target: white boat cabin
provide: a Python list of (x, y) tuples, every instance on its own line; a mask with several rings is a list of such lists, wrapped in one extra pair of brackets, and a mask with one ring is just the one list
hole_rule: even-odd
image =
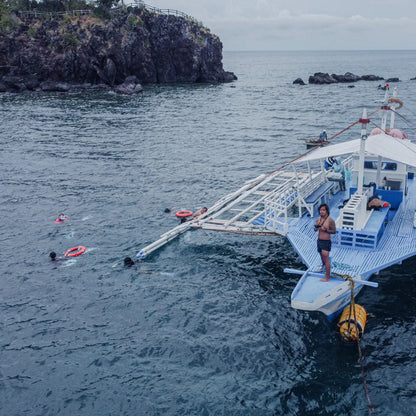
[[(402, 202), (407, 192), (407, 181), (410, 174), (406, 164), (374, 155), (369, 155), (365, 157), (364, 163), (362, 191), (358, 190), (358, 182), (360, 174), (360, 157), (356, 153), (352, 158), (352, 165), (350, 175), (349, 199), (340, 210), (339, 216), (336, 221), (338, 231), (335, 243), (336, 245), (374, 249), (383, 234), (387, 222), (391, 220)], [(378, 198), (389, 206), (371, 208), (367, 207), (372, 198)]]

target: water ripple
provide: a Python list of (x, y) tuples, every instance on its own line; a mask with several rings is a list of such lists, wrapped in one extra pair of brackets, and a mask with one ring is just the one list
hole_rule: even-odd
[[(392, 66), (392, 56), (406, 62), (414, 60), (414, 51), (369, 53), (227, 53), (225, 66), (239, 75), (238, 83), (218, 85), (148, 86), (138, 97), (124, 97), (107, 92), (1, 95), (1, 205), (2, 277), (0, 285), (2, 322), (0, 378), (0, 398), (3, 414), (124, 415), (361, 415), (367, 412), (356, 348), (340, 343), (335, 323), (329, 324), (323, 316), (290, 309), (290, 296), (298, 277), (283, 273), (284, 267), (304, 267), (286, 239), (218, 234), (200, 230), (187, 233), (127, 270), (121, 261), (178, 224), (176, 216), (163, 213), (166, 206), (174, 211), (208, 206), (255, 176), (272, 171), (301, 152), (304, 138), (316, 136), (323, 127), (333, 134), (360, 117), (362, 106), (377, 107), (378, 90), (375, 83), (357, 83), (353, 89), (343, 85), (298, 87), (292, 84), (293, 79), (316, 71), (370, 73), (401, 77), (400, 94), (407, 106), (407, 115), (416, 114), (410, 65)], [(378, 415), (415, 414), (414, 357), (414, 302), (416, 286), (412, 284), (413, 259), (377, 275), (381, 287), (362, 291), (360, 301), (371, 314), (362, 345), (369, 388)], [(50, 263), (48, 254), (53, 250), (61, 257), (68, 248), (85, 244), (86, 253), (69, 261)], [(61, 210), (70, 217), (63, 225), (53, 222)]]

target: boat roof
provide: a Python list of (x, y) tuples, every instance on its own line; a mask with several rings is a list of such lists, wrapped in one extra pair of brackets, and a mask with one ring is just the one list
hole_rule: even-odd
[[(411, 143), (408, 139), (399, 139), (383, 133), (370, 136), (365, 141), (365, 151), (367, 155), (380, 156), (384, 158), (406, 164), (410, 166), (416, 167), (416, 144)], [(324, 159), (331, 156), (336, 156), (355, 153), (359, 153), (361, 139), (357, 139), (346, 142), (322, 147), (314, 149), (303, 156), (292, 162), (297, 163), (315, 160)]]

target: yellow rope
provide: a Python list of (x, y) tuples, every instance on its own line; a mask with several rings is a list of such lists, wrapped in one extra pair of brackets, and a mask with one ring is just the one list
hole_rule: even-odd
[(359, 354), (360, 364), (363, 381), (364, 390), (366, 395), (368, 408), (369, 410), (370, 416), (373, 416), (373, 411), (374, 407), (371, 402), (369, 395), (364, 366), (362, 352), (360, 342), (360, 335), (363, 335), (360, 332), (356, 315), (354, 295), (354, 281), (352, 277), (348, 275), (344, 275), (336, 273), (331, 273), (337, 276), (349, 281), (350, 285), (351, 295), (349, 315), (348, 324), (348, 332), (352, 342), (350, 325), (352, 325), (351, 320), (351, 312), (353, 309), (354, 319), (354, 323), (357, 336), (356, 340)]

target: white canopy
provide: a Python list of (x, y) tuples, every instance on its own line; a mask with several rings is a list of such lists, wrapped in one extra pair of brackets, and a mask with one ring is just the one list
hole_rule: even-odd
[[(383, 133), (381, 134), (373, 135), (368, 137), (365, 142), (365, 148), (366, 154), (380, 156), (386, 159), (392, 160), (416, 167), (416, 145), (405, 139), (399, 139)], [(354, 153), (359, 153), (360, 149), (360, 143), (361, 139), (357, 139), (348, 142), (317, 148), (294, 161), (293, 163), (297, 163), (320, 159), (324, 159), (328, 157)]]

